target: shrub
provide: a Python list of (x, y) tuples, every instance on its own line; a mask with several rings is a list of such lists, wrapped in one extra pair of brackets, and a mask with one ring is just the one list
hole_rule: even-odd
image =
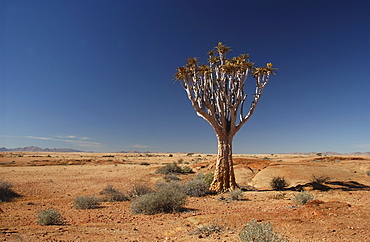
[(150, 164), (151, 163), (145, 162), (141, 162), (140, 165), (149, 166)]
[(199, 179), (195, 179), (193, 178), (183, 185), (183, 191), (189, 196), (194, 197), (198, 197), (205, 196), (209, 190), (209, 186), (206, 182), (205, 180)]
[(301, 205), (303, 205), (309, 202), (310, 201), (314, 200), (314, 196), (308, 192), (306, 191), (302, 191), (298, 193), (293, 196), (293, 201), (298, 204)]
[(135, 183), (132, 188), (128, 193), (129, 197), (133, 198), (142, 196), (146, 194), (154, 192), (147, 184), (139, 183)]
[(74, 204), (77, 209), (91, 209), (96, 208), (99, 204), (99, 199), (94, 196), (77, 196), (74, 200)]
[(275, 177), (271, 180), (270, 185), (274, 191), (275, 190), (281, 191), (284, 190), (288, 185), (288, 184), (285, 179), (284, 177)]
[(112, 185), (108, 185), (106, 188), (105, 187), (101, 193), (101, 194), (105, 195), (105, 199), (103, 200), (111, 202), (118, 201), (127, 201), (129, 200), (128, 197), (126, 197), (124, 193), (114, 188), (113, 187)]
[(189, 234), (194, 235), (210, 236), (213, 233), (221, 234), (220, 233), (222, 229), (221, 227), (214, 224), (210, 224), (206, 225), (202, 225), (191, 231), (189, 231)]
[(314, 184), (320, 184), (320, 185), (329, 181), (331, 179), (328, 177), (323, 175), (319, 176), (313, 175), (311, 181)]
[(193, 173), (193, 170), (188, 166), (184, 166), (182, 169), (182, 173)]
[(182, 173), (182, 168), (179, 166), (174, 162), (174, 163), (164, 165), (166, 166), (161, 167), (158, 169), (157, 169), (156, 173), (158, 174), (162, 174), (167, 175), (173, 173)]
[(252, 222), (247, 223), (243, 229), (239, 234), (239, 236), (242, 242), (248, 242), (252, 241), (257, 242), (283, 242), (285, 241), (283, 237), (284, 236), (279, 236), (278, 233), (274, 232), (272, 227), (270, 223), (266, 222), (267, 223), (258, 223), (254, 220), (250, 221)]
[(243, 195), (241, 190), (239, 189), (235, 189), (230, 191), (229, 192), (229, 198), (232, 200), (237, 200), (241, 199)]
[(369, 177), (370, 175), (370, 170), (366, 171), (366, 173)]
[(19, 194), (18, 194), (11, 189), (14, 186), (10, 183), (2, 180), (0, 180), (0, 202), (6, 201), (10, 201), (11, 199), (15, 197), (19, 197)]
[(38, 219), (39, 219), (37, 223), (41, 225), (59, 225), (64, 223), (64, 219), (58, 211), (53, 209), (49, 209), (47, 210), (43, 210), (37, 215)]
[(158, 186), (158, 190), (155, 192), (146, 194), (142, 196), (136, 197), (131, 204), (131, 208), (132, 212), (138, 214), (138, 213), (150, 215), (160, 213), (170, 213), (176, 211), (180, 211), (186, 202), (186, 196), (181, 189), (181, 185), (175, 182), (169, 183), (163, 183)]
[(214, 174), (211, 172), (205, 174), (201, 173), (197, 174), (194, 178), (195, 179), (200, 179), (205, 181), (208, 186), (210, 186), (213, 180)]
[(164, 177), (163, 179), (167, 182), (180, 181), (181, 179), (175, 174), (171, 174), (164, 176)]

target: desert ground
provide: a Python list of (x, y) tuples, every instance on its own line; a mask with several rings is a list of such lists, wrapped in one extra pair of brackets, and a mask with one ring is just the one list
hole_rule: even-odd
[[(133, 185), (142, 183), (153, 187), (158, 181), (163, 180), (163, 175), (156, 174), (156, 170), (165, 164), (177, 162), (192, 168), (194, 173), (178, 175), (183, 184), (197, 174), (213, 171), (216, 156), (212, 154), (98, 153), (0, 152), (0, 179), (13, 185), (12, 190), (20, 195), (9, 201), (0, 203), (0, 237), (2, 241), (240, 241), (238, 236), (244, 225), (254, 219), (259, 222), (270, 222), (275, 231), (290, 241), (370, 241), (370, 177), (366, 172), (370, 170), (370, 156), (315, 156), (275, 154), (247, 155), (234, 155), (235, 171), (237, 181), (243, 192), (240, 200), (230, 200), (227, 194), (209, 195), (202, 197), (188, 197), (185, 211), (168, 214), (145, 215), (132, 213), (130, 206), (132, 201), (112, 202), (102, 202), (98, 208), (81, 210), (75, 208), (73, 201), (76, 196), (98, 195), (108, 185), (125, 192), (129, 191)], [(37, 224), (37, 213), (47, 209), (54, 209), (59, 211), (65, 220), (65, 224), (45, 226)], [(308, 190), (316, 199), (304, 205), (295, 204), (291, 197), (301, 190)], [(273, 191), (269, 185), (272, 178), (277, 176), (284, 177), (290, 185), (283, 191)], [(319, 187), (312, 186), (312, 176), (324, 176), (331, 178)], [(203, 233), (199, 228), (211, 225), (216, 229)]]

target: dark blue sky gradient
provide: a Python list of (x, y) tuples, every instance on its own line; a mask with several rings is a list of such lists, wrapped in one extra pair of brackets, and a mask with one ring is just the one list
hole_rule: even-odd
[[(237, 134), (234, 140), (234, 153), (322, 152), (331, 150), (339, 152), (370, 151), (370, 43), (370, 2), (365, 0), (343, 1), (326, 0), (278, 1), (114, 1), (79, 0), (75, 1), (34, 1), (2, 0), (0, 6), (0, 147), (20, 147), (34, 145), (42, 147), (68, 147), (86, 151), (148, 150), (162, 152), (192, 152), (215, 153), (217, 146), (215, 135), (210, 125), (196, 115), (182, 87), (172, 79), (176, 68), (183, 65), (188, 57), (199, 57), (202, 62), (206, 61), (206, 53), (220, 41), (232, 47), (233, 51), (229, 56), (249, 53), (258, 67), (271, 61), (278, 70), (276, 77), (271, 78), (253, 116)], [(250, 79), (249, 92), (253, 91), (253, 80)]]

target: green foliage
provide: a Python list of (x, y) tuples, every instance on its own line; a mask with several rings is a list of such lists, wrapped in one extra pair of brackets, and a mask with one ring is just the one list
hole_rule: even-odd
[(131, 209), (133, 213), (140, 214), (146, 214), (150, 215), (160, 213), (171, 213), (176, 211), (180, 211), (185, 204), (187, 198), (181, 189), (181, 185), (175, 182), (169, 183), (163, 183), (158, 186), (158, 190), (155, 192), (146, 194), (142, 196), (136, 197), (133, 201), (131, 205)]
[(296, 204), (303, 205), (315, 199), (313, 195), (306, 191), (302, 191), (294, 195), (293, 196), (293, 200)]
[(198, 197), (205, 196), (209, 190), (209, 186), (204, 179), (199, 179), (193, 178), (183, 185), (183, 191), (189, 196), (194, 197)]
[(118, 201), (127, 201), (129, 200), (127, 196), (122, 192), (112, 187), (114, 186), (111, 185), (107, 185), (107, 187), (103, 189), (104, 190), (100, 193), (106, 196), (105, 197), (104, 201), (113, 202)]
[(285, 179), (284, 177), (274, 177), (270, 182), (270, 186), (271, 186), (273, 190), (281, 191), (285, 189), (288, 185), (288, 184)]
[(91, 209), (95, 208), (100, 204), (99, 199), (94, 196), (77, 196), (74, 200), (74, 204), (75, 208), (80, 209)]
[(37, 223), (41, 225), (59, 225), (64, 223), (64, 219), (58, 211), (53, 209), (49, 209), (47, 210), (43, 210), (37, 215), (38, 219), (39, 219)]
[(200, 179), (205, 181), (208, 186), (210, 186), (213, 180), (214, 174), (211, 172), (209, 172), (205, 174), (201, 173), (197, 174), (194, 178), (196, 179)]
[(234, 201), (237, 200), (241, 199), (243, 195), (242, 191), (239, 189), (235, 189), (230, 191), (229, 192), (229, 198)]
[(15, 197), (19, 197), (19, 194), (18, 194), (12, 190), (13, 185), (11, 183), (4, 181), (0, 179), (0, 202), (6, 201), (10, 201), (11, 199)]
[(129, 197), (134, 198), (142, 196), (146, 194), (152, 193), (154, 192), (147, 184), (141, 183), (135, 183), (132, 188), (128, 193)]
[(287, 240), (284, 240), (283, 236), (279, 236), (279, 234), (273, 231), (273, 229), (270, 223), (266, 222), (267, 223), (259, 223), (255, 220), (250, 221), (252, 222), (247, 223), (243, 229), (239, 234), (239, 236), (242, 242), (252, 242), (250, 241), (257, 242), (283, 242)]
[(182, 169), (182, 173), (193, 173), (193, 170), (188, 166), (184, 166)]

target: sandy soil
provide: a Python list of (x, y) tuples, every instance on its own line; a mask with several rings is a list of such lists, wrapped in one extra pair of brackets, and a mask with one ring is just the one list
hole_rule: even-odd
[[(104, 202), (97, 209), (79, 210), (73, 207), (73, 200), (76, 196), (97, 195), (109, 184), (116, 188), (126, 192), (136, 183), (145, 183), (151, 185), (162, 179), (163, 175), (155, 174), (156, 169), (166, 163), (182, 160), (183, 165), (191, 166), (196, 173), (179, 175), (183, 183), (190, 179), (197, 173), (205, 173), (213, 170), (215, 155), (199, 154), (135, 154), (63, 153), (0, 152), (0, 178), (13, 184), (13, 190), (21, 196), (10, 201), (0, 203), (0, 240), (5, 241), (239, 241), (238, 235), (245, 223), (255, 219), (262, 222), (270, 222), (277, 232), (284, 235), (291, 241), (370, 241), (370, 177), (366, 173), (370, 168), (370, 157), (329, 157), (286, 155), (235, 155), (235, 171), (238, 184), (244, 189), (243, 199), (236, 201), (229, 200), (227, 194), (188, 199), (185, 212), (171, 214), (141, 215), (133, 214), (130, 209), (130, 201), (118, 202)], [(38, 224), (36, 215), (41, 211), (50, 208), (58, 210), (66, 220), (65, 225), (42, 226)], [(292, 200), (292, 195), (297, 193), (297, 189), (309, 190), (317, 199), (305, 205), (297, 205)], [(291, 186), (285, 191), (272, 191), (269, 185), (270, 180), (276, 176), (284, 176)], [(324, 189), (315, 189), (309, 184), (313, 175), (330, 177), (330, 181), (324, 185)], [(197, 228), (212, 224), (221, 229), (210, 234), (194, 233)]]

